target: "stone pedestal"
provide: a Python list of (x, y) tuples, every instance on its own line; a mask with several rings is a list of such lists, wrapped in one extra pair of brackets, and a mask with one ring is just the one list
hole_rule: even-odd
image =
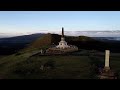
[(111, 51), (107, 50), (105, 52), (105, 66), (102, 71), (100, 71), (99, 79), (117, 79), (117, 76), (115, 72), (110, 69), (109, 64), (109, 58), (110, 52)]
[(105, 67), (101, 73), (100, 72), (99, 79), (117, 79), (118, 78), (116, 73), (113, 71), (109, 69), (105, 69)]
[(108, 72), (110, 69), (110, 67), (104, 67), (104, 71)]

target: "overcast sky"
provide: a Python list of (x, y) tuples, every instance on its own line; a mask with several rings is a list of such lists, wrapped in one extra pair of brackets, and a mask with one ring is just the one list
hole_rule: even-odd
[(19, 33), (34, 32), (32, 33), (48, 31), (50, 32), (53, 31), (61, 31), (62, 26), (67, 31), (79, 31), (100, 30), (120, 30), (120, 11), (0, 11), (0, 33)]

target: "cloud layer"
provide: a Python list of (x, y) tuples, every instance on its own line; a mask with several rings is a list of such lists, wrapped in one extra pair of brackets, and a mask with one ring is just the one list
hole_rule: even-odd
[[(81, 36), (82, 35), (92, 37), (120, 37), (120, 30), (115, 30), (113, 31), (65, 31), (65, 35), (72, 36)], [(17, 36), (26, 35), (33, 34), (33, 32), (27, 32), (25, 33), (0, 33), (0, 38), (6, 37), (10, 37)], [(46, 30), (47, 31), (34, 32), (37, 33), (49, 33), (60, 34), (61, 36), (61, 31), (52, 31), (50, 32)]]

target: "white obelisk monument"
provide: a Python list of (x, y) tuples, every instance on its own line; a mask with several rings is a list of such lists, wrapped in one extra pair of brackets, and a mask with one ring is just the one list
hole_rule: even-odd
[(110, 70), (109, 64), (109, 60), (110, 52), (109, 50), (105, 50), (105, 70)]
[(71, 47), (69, 45), (68, 47), (66, 40), (65, 42), (64, 32), (64, 28), (62, 26), (62, 32), (61, 41), (60, 41), (58, 46), (55, 47), (62, 49), (69, 48)]

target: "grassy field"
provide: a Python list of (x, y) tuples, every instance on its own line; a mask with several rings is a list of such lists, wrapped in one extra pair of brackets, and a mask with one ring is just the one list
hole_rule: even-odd
[[(76, 56), (75, 55), (59, 56), (34, 56), (30, 57), (31, 55), (31, 53), (25, 53), (18, 55), (15, 54), (0, 58), (0, 78), (3, 79), (98, 79), (97, 76), (98, 71), (97, 68), (98, 67), (101, 65), (102, 66), (104, 66), (104, 55), (102, 52), (103, 55), (94, 55), (90, 54), (87, 52), (88, 54), (85, 53), (85, 56), (84, 54)], [(117, 72), (120, 72), (120, 57), (118, 53), (117, 56), (114, 53), (110, 58), (110, 63), (111, 69), (112, 69)], [(41, 67), (41, 66), (44, 66), (42, 70)]]

